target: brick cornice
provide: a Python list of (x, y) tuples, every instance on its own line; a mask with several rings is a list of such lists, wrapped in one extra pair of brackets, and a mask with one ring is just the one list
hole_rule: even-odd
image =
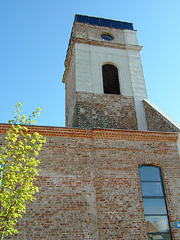
[(159, 132), (137, 131), (131, 130), (133, 131), (124, 130), (120, 130), (102, 129), (93, 129), (93, 138), (96, 139), (103, 139), (120, 140), (137, 141), (141, 141), (160, 142), (177, 142), (178, 138), (178, 134), (176, 133), (169, 133)]
[[(109, 129), (85, 129), (73, 128), (59, 127), (39, 126), (35, 126), (29, 125), (31, 126), (27, 126), (29, 130), (30, 133), (37, 132), (45, 136), (63, 137), (82, 138), (91, 138), (96, 140), (101, 139), (113, 140), (128, 141), (137, 141), (156, 142), (177, 142), (178, 140), (178, 133), (174, 133), (154, 132), (132, 131), (123, 130)], [(10, 125), (11, 124), (0, 124), (0, 134), (5, 134), (8, 129), (9, 129)]]
[(73, 38), (70, 40), (74, 43), (81, 43), (90, 45), (99, 46), (114, 48), (119, 49), (129, 49), (138, 50), (140, 52), (142, 50), (142, 46), (129, 44), (117, 43), (108, 42), (104, 42), (96, 40), (89, 39), (77, 38)]

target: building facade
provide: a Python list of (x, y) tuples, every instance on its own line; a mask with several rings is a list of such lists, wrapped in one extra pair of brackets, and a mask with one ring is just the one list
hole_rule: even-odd
[[(180, 232), (176, 225), (180, 220), (180, 146), (179, 134), (180, 126), (163, 112), (148, 99), (146, 89), (140, 56), (141, 46), (139, 46), (133, 24), (119, 21), (76, 15), (74, 21), (66, 58), (63, 80), (66, 86), (66, 128), (52, 127), (29, 126), (29, 132), (39, 132), (48, 138), (40, 154), (40, 175), (36, 181), (40, 190), (37, 196), (37, 200), (28, 206), (26, 215), (18, 221), (19, 234), (8, 238), (10, 239), (63, 239), (81, 239), (102, 240), (109, 239), (138, 240), (151, 239), (180, 240)], [(4, 137), (9, 125), (0, 123), (0, 144), (4, 144)]]

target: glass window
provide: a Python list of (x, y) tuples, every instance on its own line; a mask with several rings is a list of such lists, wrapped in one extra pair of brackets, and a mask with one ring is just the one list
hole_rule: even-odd
[(163, 233), (161, 234), (148, 234), (148, 240), (167, 240), (172, 239), (171, 236), (171, 234)]
[(107, 19), (100, 19), (100, 25), (103, 26), (107, 27), (111, 27), (111, 21)]
[(139, 169), (141, 185), (142, 194), (143, 200), (144, 210), (146, 225), (148, 236), (148, 240), (172, 240), (171, 236), (167, 210), (164, 191), (163, 189), (163, 185), (160, 168), (159, 167), (151, 166), (140, 166)]
[(113, 40), (113, 37), (111, 35), (107, 34), (102, 34), (101, 36), (104, 40), (108, 40), (109, 41)]
[(144, 167), (140, 167), (140, 177), (141, 181), (161, 181), (160, 172), (159, 168), (154, 166), (148, 166)]
[(169, 227), (168, 220), (167, 216), (147, 216), (145, 217), (146, 223), (147, 231), (152, 233), (156, 232), (154, 233), (161, 232), (169, 232)]
[(142, 192), (143, 196), (163, 196), (163, 191), (162, 186), (160, 182), (142, 182), (141, 186), (142, 188)]
[(122, 22), (122, 26), (124, 30), (125, 29), (133, 30), (133, 27), (131, 23)]
[(153, 198), (155, 199), (151, 198), (144, 198), (143, 201), (144, 206), (144, 210), (145, 214), (167, 214), (165, 200), (163, 199)]
[(123, 22), (107, 19), (100, 18), (87, 16), (81, 15), (76, 14), (75, 17), (75, 22), (86, 23), (93, 24), (91, 25), (103, 26), (111, 28), (111, 27), (119, 29), (128, 29), (133, 30), (133, 24), (131, 23)]
[(113, 28), (122, 29), (122, 22), (116, 21), (112, 21), (112, 26)]
[(95, 25), (99, 25), (99, 18), (91, 17), (89, 17), (89, 24)]
[(75, 15), (75, 21), (76, 21), (84, 23), (88, 23), (88, 17), (87, 16), (79, 15)]

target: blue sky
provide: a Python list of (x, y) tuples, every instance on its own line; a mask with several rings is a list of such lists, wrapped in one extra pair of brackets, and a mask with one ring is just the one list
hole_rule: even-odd
[(75, 13), (80, 14), (130, 22), (134, 23), (134, 28), (139, 31), (137, 33), (139, 43), (143, 48), (141, 56), (148, 94), (148, 98), (177, 121), (180, 122), (180, 110), (179, 106), (180, 100), (180, 28), (179, 24), (180, 20), (180, 0), (113, 0), (109, 1), (105, 0), (94, 0), (88, 1), (76, 0), (0, 0), (0, 110), (0, 122), (4, 123), (13, 118), (14, 106), (19, 102), (23, 102), (23, 113), (28, 114), (38, 107), (42, 108), (41, 116), (37, 120), (37, 125), (54, 126), (65, 126), (65, 87), (62, 80), (66, 52)]

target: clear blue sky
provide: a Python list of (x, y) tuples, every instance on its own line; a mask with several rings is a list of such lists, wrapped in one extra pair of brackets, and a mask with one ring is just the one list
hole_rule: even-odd
[(139, 44), (144, 46), (141, 54), (143, 67), (149, 99), (177, 121), (180, 122), (180, 43), (180, 0), (102, 0), (93, 0), (89, 1), (81, 0), (68, 0), (64, 1), (58, 0), (0, 0), (0, 122), (4, 123), (13, 118), (14, 106), (19, 102), (23, 102), (23, 113), (28, 114), (38, 107), (42, 108), (41, 116), (37, 120), (37, 125), (54, 126), (65, 126), (65, 102), (64, 85), (62, 82), (62, 78), (64, 70), (64, 61), (75, 13), (80, 14), (112, 19), (122, 21), (133, 22), (135, 29), (139, 31), (137, 33)]

